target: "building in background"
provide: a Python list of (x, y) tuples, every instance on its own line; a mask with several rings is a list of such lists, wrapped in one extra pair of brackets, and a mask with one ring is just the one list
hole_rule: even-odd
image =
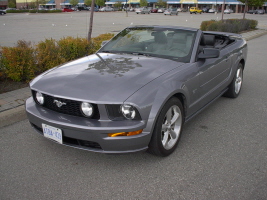
[[(165, 0), (167, 4), (167, 7), (181, 8), (185, 11), (188, 11), (190, 7), (197, 7), (201, 9), (205, 8), (214, 9), (220, 11), (221, 11), (223, 0)], [(40, 3), (39, 7), (44, 8), (50, 9), (53, 8), (61, 9), (65, 7), (72, 7), (71, 3), (70, 5), (70, 0), (48, 0), (45, 5)], [(110, 6), (112, 7), (117, 2), (121, 2), (124, 8), (127, 4), (127, 7), (133, 8), (140, 7), (140, 0), (110, 0), (105, 2), (106, 6)], [(240, 13), (244, 11), (244, 6), (245, 5), (237, 0), (225, 0), (225, 6), (230, 9), (237, 13)], [(37, 0), (16, 0), (16, 5), (17, 9), (27, 9), (32, 2), (37, 2)], [(148, 3), (147, 7), (150, 7), (155, 8), (157, 3), (157, 0), (147, 0)], [(0, 7), (5, 8), (6, 8), (8, 3), (7, 0), (0, 0)], [(267, 1), (262, 7), (254, 8), (247, 8), (249, 9), (263, 9), (267, 12)], [(79, 0), (78, 6), (84, 6), (84, 0)]]
[(8, 1), (6, 0), (0, 0), (0, 8), (1, 10), (5, 10), (8, 6)]

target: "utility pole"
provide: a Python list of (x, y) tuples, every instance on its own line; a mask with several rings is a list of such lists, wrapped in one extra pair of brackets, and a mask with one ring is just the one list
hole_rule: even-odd
[(243, 19), (245, 19), (245, 14), (247, 10), (247, 8), (248, 0), (245, 1), (245, 6), (243, 15)]
[(126, 17), (128, 17), (127, 6), (127, 0), (125, 0), (125, 5), (126, 13)]
[(90, 14), (89, 28), (88, 35), (88, 42), (92, 41), (91, 40), (92, 31), (93, 23), (93, 16), (94, 12), (95, 0), (92, 0)]
[(222, 11), (221, 9), (222, 15), (222, 19), (221, 20), (223, 21), (224, 14), (225, 4), (225, 0), (223, 2)]

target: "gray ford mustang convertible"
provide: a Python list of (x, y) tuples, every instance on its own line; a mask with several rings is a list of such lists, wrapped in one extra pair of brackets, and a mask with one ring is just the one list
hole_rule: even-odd
[(247, 45), (240, 35), (220, 32), (203, 32), (197, 29), (180, 27), (164, 26), (133, 26), (125, 29), (105, 44), (101, 48), (96, 54), (84, 57), (49, 70), (35, 78), (30, 84), (33, 96), (26, 101), (26, 109), (29, 120), (33, 128), (45, 137), (58, 143), (95, 152), (108, 153), (127, 153), (147, 150), (151, 153), (160, 156), (167, 156), (175, 150), (182, 132), (183, 125), (217, 98), (223, 95), (235, 99), (240, 93), (243, 79), (243, 75), (247, 54)]

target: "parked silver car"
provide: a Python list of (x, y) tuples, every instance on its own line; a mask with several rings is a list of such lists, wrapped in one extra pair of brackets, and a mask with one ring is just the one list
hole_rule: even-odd
[(164, 15), (178, 15), (178, 10), (175, 8), (171, 8), (173, 9), (168, 9), (164, 11)]
[(255, 14), (265, 14), (265, 10), (261, 9), (257, 9), (255, 12)]
[(243, 73), (247, 56), (247, 42), (238, 34), (214, 32), (204, 32), (198, 29), (169, 26), (132, 26), (123, 30), (108, 42), (95, 54), (81, 58), (49, 70), (35, 78), (30, 84), (32, 95), (26, 102), (26, 109), (29, 121), (33, 128), (43, 136), (58, 143), (95, 152), (108, 153), (128, 153), (148, 150), (149, 152), (159, 156), (168, 156), (175, 150), (181, 135), (184, 123), (188, 121), (216, 99), (222, 95), (235, 98), (240, 94), (243, 78)]
[(6, 11), (4, 10), (0, 10), (0, 15), (2, 15), (6, 14)]
[(151, 13), (151, 9), (147, 8), (136, 8), (135, 10), (136, 14), (150, 14)]
[(209, 8), (208, 13), (218, 13), (218, 10), (216, 9), (210, 9)]

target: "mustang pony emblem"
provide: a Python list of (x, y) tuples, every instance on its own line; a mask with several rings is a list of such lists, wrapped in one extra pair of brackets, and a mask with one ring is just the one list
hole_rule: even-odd
[(57, 107), (59, 107), (59, 108), (64, 105), (66, 105), (66, 103), (56, 100), (55, 99), (53, 103), (56, 103)]

